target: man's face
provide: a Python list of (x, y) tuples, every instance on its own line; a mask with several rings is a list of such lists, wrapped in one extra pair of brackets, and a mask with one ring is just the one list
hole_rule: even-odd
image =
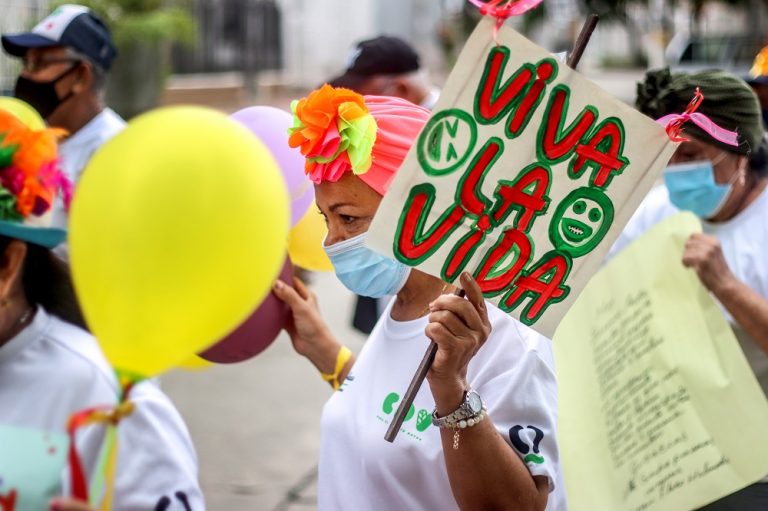
[(33, 48), (29, 49), (23, 59), (23, 68), (20, 75), (37, 82), (45, 82), (53, 80), (68, 70), (80, 60), (71, 56), (64, 47), (52, 47), (50, 48)]
[[(88, 88), (83, 82), (83, 69), (79, 68), (84, 65), (84, 61), (74, 56), (64, 47), (53, 47), (51, 48), (39, 48), (29, 49), (23, 58), (23, 67), (19, 77), (35, 82), (42, 83), (55, 81), (53, 87), (56, 95), (60, 100), (79, 93)], [(42, 112), (49, 124), (56, 126), (66, 126), (66, 119), (69, 115), (68, 110), (61, 105), (62, 109), (57, 107), (52, 111)], [(31, 104), (35, 105), (34, 98), (30, 96), (29, 100)], [(36, 96), (38, 92), (31, 92), (32, 96)], [(49, 108), (41, 104), (41, 108)], [(44, 98), (38, 98), (45, 102)]]
[(396, 76), (392, 75), (373, 75), (357, 87), (357, 92), (363, 95), (392, 96), (399, 97), (396, 85)]
[(363, 95), (372, 95), (398, 97), (409, 101), (415, 104), (420, 104), (428, 94), (428, 90), (425, 90), (420, 86), (414, 84), (413, 80), (409, 79), (408, 75), (381, 75), (373, 75), (355, 88), (356, 91)]

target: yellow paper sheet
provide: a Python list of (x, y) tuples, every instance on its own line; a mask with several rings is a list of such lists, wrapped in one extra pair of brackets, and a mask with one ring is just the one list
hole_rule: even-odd
[(768, 403), (720, 309), (700, 283), (695, 273), (683, 267), (681, 261), (685, 239), (700, 228), (697, 218), (685, 212), (655, 227), (596, 274), (558, 328), (554, 341), (560, 390), (560, 444), (571, 511), (693, 510), (756, 481), (768, 474)]

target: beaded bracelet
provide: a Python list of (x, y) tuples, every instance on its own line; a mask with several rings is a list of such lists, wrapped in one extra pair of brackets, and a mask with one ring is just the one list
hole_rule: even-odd
[(444, 427), (454, 429), (453, 442), (453, 449), (458, 451), (460, 436), (460, 430), (473, 427), (483, 421), (488, 416), (486, 407), (484, 406), (480, 412), (480, 413), (475, 416), (449, 423)]

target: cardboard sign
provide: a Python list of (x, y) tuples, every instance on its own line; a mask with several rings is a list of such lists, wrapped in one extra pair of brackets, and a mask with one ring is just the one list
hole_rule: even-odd
[(67, 435), (4, 425), (0, 425), (0, 511), (37, 511), (49, 509), (49, 499), (62, 494), (61, 483), (67, 457), (68, 441)]
[(570, 510), (577, 511), (609, 510), (614, 511), (675, 511), (696, 509), (759, 480), (768, 474), (768, 443), (764, 435), (768, 421), (768, 403), (725, 317), (694, 272), (682, 266), (681, 255), (690, 234), (701, 230), (699, 221), (688, 212), (666, 219), (620, 253), (595, 275), (557, 330), (554, 341), (560, 395), (559, 440)]
[(508, 27), (502, 27), (498, 35), (498, 47), (493, 40), (493, 20), (485, 19), (470, 37), (442, 93), (434, 113), (408, 155), (381, 204), (370, 229), (367, 247), (453, 284), (463, 270), (473, 273), (486, 297), (523, 322), (551, 338), (558, 323), (598, 267), (610, 246), (664, 167), (675, 148), (660, 125), (617, 100)]

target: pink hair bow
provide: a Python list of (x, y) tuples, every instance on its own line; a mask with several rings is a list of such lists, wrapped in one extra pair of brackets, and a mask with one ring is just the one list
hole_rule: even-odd
[(469, 0), (469, 2), (479, 8), (482, 15), (489, 15), (496, 18), (496, 24), (494, 30), (494, 41), (496, 41), (499, 30), (505, 21), (510, 17), (520, 15), (538, 6), (544, 0), (489, 0), (487, 3), (480, 0)]
[(684, 142), (689, 140), (679, 135), (681, 131), (684, 123), (689, 121), (695, 124), (715, 139), (725, 144), (738, 147), (738, 133), (721, 127), (704, 114), (696, 112), (704, 97), (699, 88), (697, 87), (693, 98), (682, 114), (670, 114), (656, 120), (656, 122), (664, 125), (668, 135), (673, 142)]

